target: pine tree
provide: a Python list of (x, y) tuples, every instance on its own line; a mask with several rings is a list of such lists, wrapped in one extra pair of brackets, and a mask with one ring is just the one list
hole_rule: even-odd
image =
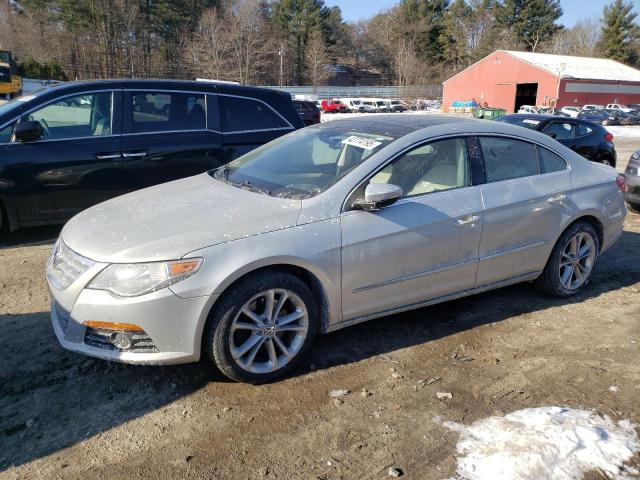
[(640, 28), (634, 21), (638, 14), (633, 11), (633, 5), (623, 0), (616, 0), (604, 9), (602, 20), (602, 33), (598, 48), (601, 53), (608, 58), (632, 65), (637, 64), (639, 60), (638, 45), (640, 41)]
[(442, 37), (444, 61), (452, 65), (455, 71), (467, 65), (470, 54), (469, 36), (471, 29), (471, 24), (472, 8), (467, 4), (465, 0), (455, 0), (448, 8), (444, 15)]
[(535, 51), (539, 44), (550, 38), (563, 27), (555, 23), (563, 14), (559, 0), (506, 0), (497, 8), (496, 17), (498, 23), (507, 29), (513, 30), (519, 40), (523, 42), (530, 51)]

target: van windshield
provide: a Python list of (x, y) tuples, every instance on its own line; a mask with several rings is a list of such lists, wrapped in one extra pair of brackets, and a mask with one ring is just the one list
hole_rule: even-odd
[(395, 137), (337, 127), (323, 127), (302, 129), (282, 137), (246, 154), (223, 167), (209, 173), (215, 178), (241, 188), (281, 198), (303, 199), (312, 197), (327, 189), (376, 152), (393, 141)]

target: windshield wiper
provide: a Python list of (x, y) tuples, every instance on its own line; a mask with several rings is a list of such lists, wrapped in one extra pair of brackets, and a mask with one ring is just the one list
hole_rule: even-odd
[(213, 176), (217, 179), (223, 181), (239, 188), (267, 195), (271, 195), (271, 191), (255, 185), (249, 181), (245, 180), (241, 182), (235, 181), (229, 178), (230, 168), (226, 165), (217, 169), (213, 172)]
[(270, 195), (271, 191), (255, 185), (250, 182), (246, 180), (242, 182), (236, 182), (229, 180), (233, 185), (247, 190), (252, 191), (263, 194)]

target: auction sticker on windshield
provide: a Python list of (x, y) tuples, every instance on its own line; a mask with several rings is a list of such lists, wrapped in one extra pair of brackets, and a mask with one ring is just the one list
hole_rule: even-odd
[(367, 150), (372, 150), (376, 148), (382, 144), (382, 142), (355, 135), (352, 135), (342, 140), (341, 144), (349, 145), (361, 148)]

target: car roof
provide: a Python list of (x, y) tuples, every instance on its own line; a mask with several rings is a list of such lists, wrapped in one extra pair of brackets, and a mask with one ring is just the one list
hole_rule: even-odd
[(341, 128), (360, 131), (363, 133), (380, 134), (387, 132), (399, 137), (425, 128), (450, 124), (463, 124), (479, 122), (480, 120), (466, 118), (446, 115), (430, 114), (414, 114), (408, 113), (401, 115), (397, 114), (386, 114), (378, 115), (374, 118), (368, 117), (354, 117), (346, 119), (335, 120), (318, 125), (314, 128)]
[(289, 93), (273, 89), (222, 82), (210, 81), (153, 79), (102, 79), (98, 80), (86, 80), (65, 82), (48, 86), (46, 90), (58, 92), (65, 90), (76, 90), (84, 87), (97, 88), (138, 88), (169, 89), (173, 88), (182, 89), (189, 89), (231, 94), (235, 93), (270, 94), (290, 97)]

